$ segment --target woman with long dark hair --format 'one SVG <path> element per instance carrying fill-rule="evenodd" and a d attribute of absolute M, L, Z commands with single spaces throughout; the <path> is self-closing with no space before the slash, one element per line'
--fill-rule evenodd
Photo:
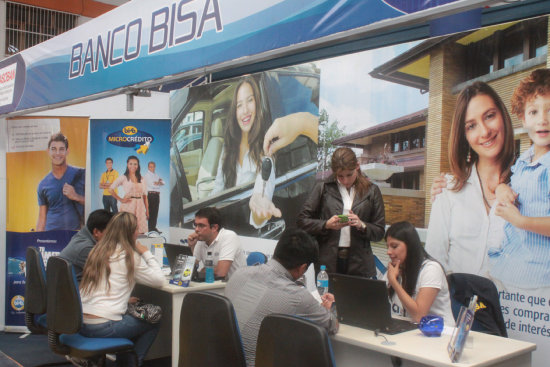
<path fill-rule="evenodd" d="M 318 125 L 318 117 L 308 112 L 296 112 L 277 118 L 270 127 L 270 121 L 266 121 L 265 112 L 262 106 L 260 88 L 255 78 L 249 75 L 241 78 L 235 88 L 224 128 L 224 145 L 218 166 L 216 178 L 210 195 L 214 195 L 224 190 L 251 182 L 255 182 L 253 193 L 249 204 L 251 211 L 250 224 L 260 229 L 271 216 L 281 216 L 281 212 L 271 201 L 275 187 L 275 161 L 272 156 L 276 151 L 293 142 L 298 135 L 305 135 L 317 143 Z M 264 183 L 260 174 L 263 159 L 268 156 L 271 161 L 271 168 L 268 180 Z"/>
<path fill-rule="evenodd" d="M 114 198 L 121 203 L 118 210 L 132 213 L 137 217 L 138 223 L 138 229 L 139 233 L 144 233 L 148 231 L 148 210 L 147 187 L 145 179 L 140 172 L 140 166 L 139 159 L 135 156 L 129 156 L 127 159 L 127 167 L 125 173 L 117 178 L 110 187 L 109 191 Z M 124 197 L 120 197 L 115 189 L 119 186 L 122 186 L 124 191 Z"/>
<path fill-rule="evenodd" d="M 419 322 L 422 317 L 429 314 L 433 314 L 443 317 L 445 325 L 454 325 L 455 323 L 451 308 L 451 304 L 448 286 L 444 270 L 439 263 L 430 257 L 423 248 L 416 230 L 412 224 L 404 221 L 393 224 L 387 231 L 385 237 L 387 245 L 387 253 L 390 258 L 387 271 L 385 276 L 389 286 L 389 292 L 392 303 L 392 311 L 397 314 L 410 317 L 415 322 Z"/>
<path fill-rule="evenodd" d="M 498 184 L 509 181 L 512 166 L 515 157 L 514 152 L 513 127 L 507 109 L 499 96 L 487 83 L 476 82 L 462 90 L 458 97 L 452 122 L 449 143 L 449 161 L 452 174 L 446 177 L 447 189 L 437 196 L 432 207 L 426 242 L 426 251 L 443 265 L 447 271 L 469 273 L 486 276 L 488 271 L 488 254 L 491 248 L 499 248 L 502 243 L 504 220 L 495 214 L 496 202 L 495 190 Z"/>
<path fill-rule="evenodd" d="M 383 199 L 379 188 L 365 177 L 360 170 L 359 163 L 355 154 L 350 148 L 338 148 L 333 152 L 331 164 L 333 174 L 327 181 L 317 183 L 298 216 L 297 225 L 306 231 L 317 239 L 320 251 L 319 264 L 315 264 L 318 271 L 320 265 L 326 265 L 327 271 L 369 277 L 376 277 L 376 271 L 374 257 L 369 241 L 378 241 L 383 238 L 385 227 L 385 212 Z M 347 216 L 344 220 L 339 215 Z"/>
<path fill-rule="evenodd" d="M 260 93 L 258 85 L 253 77 L 247 76 L 240 80 L 235 89 L 224 130 L 224 151 L 222 156 L 221 167 L 217 170 L 223 174 L 217 177 L 215 187 L 219 187 L 220 183 L 223 183 L 223 189 L 229 188 L 242 183 L 254 181 L 261 165 L 263 138 L 267 129 L 263 111 L 260 107 Z"/>
<path fill-rule="evenodd" d="M 127 212 L 119 212 L 110 221 L 105 230 L 103 238 L 96 244 L 90 253 L 83 270 L 83 275 L 80 286 L 83 314 L 83 326 L 80 332 L 84 336 L 101 338 L 118 337 L 131 339 L 134 343 L 134 349 L 138 357 L 138 365 L 141 366 L 146 353 L 153 342 L 158 332 L 158 324 L 153 325 L 138 319 L 126 313 L 127 307 L 134 285 L 138 283 L 157 288 L 163 286 L 166 281 L 160 265 L 147 247 L 137 242 L 138 233 L 136 216 Z M 117 365 L 135 366 L 127 355 L 117 356 Z"/>

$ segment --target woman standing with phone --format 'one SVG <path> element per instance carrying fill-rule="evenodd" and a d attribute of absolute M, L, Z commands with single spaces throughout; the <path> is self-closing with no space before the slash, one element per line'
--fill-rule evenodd
<path fill-rule="evenodd" d="M 371 182 L 361 173 L 359 164 L 355 153 L 349 148 L 337 148 L 332 155 L 331 166 L 333 173 L 327 181 L 317 183 L 298 216 L 297 225 L 317 239 L 320 253 L 319 264 L 315 264 L 317 272 L 321 264 L 326 265 L 327 272 L 332 272 L 369 277 L 376 277 L 376 269 L 370 241 L 378 241 L 383 238 L 385 230 L 385 213 L 382 195 L 379 188 Z"/>

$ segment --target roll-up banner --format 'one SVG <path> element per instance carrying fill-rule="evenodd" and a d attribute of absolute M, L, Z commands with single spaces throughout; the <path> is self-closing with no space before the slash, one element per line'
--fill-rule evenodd
<path fill-rule="evenodd" d="M 168 233 L 169 205 L 169 193 L 168 188 L 170 173 L 169 157 L 170 145 L 170 120 L 108 119 L 91 119 L 90 127 L 91 180 L 92 184 L 91 195 L 91 210 L 104 209 L 113 212 L 128 211 L 137 215 L 140 233 L 146 233 L 152 231 Z M 132 183 L 128 178 L 133 163 L 137 163 L 137 167 L 133 171 L 140 182 Z"/>
<path fill-rule="evenodd" d="M 6 250 L 7 266 L 5 307 L 6 313 L 6 326 L 24 326 L 25 255 L 27 247 L 34 246 L 39 249 L 45 263 L 50 255 L 57 255 L 70 240 L 73 234 L 82 227 L 84 220 L 85 177 L 88 118 L 60 117 L 30 117 L 7 120 L 8 130 L 8 151 L 6 155 L 7 198 Z"/>
<path fill-rule="evenodd" d="M 187 72 L 265 52 L 319 39 L 323 37 L 454 2 L 454 0 L 429 1 L 365 0 L 340 1 L 326 0 L 270 0 L 251 3 L 245 0 L 153 1 L 141 1 L 129 2 L 76 28 L 0 62 L 0 114 L 60 103 L 143 82 Z"/>

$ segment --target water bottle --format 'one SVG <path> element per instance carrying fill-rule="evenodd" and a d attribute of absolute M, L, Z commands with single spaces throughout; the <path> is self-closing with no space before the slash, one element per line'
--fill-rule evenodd
<path fill-rule="evenodd" d="M 183 273 L 185 266 L 186 260 L 186 256 L 183 254 L 178 254 L 175 265 L 173 271 L 173 280 L 176 281 L 180 281 L 182 278 Z"/>
<path fill-rule="evenodd" d="M 320 296 L 325 295 L 323 294 L 328 293 L 329 283 L 329 277 L 326 271 L 326 267 L 325 265 L 321 265 L 320 267 L 320 271 L 317 276 L 317 288 Z"/>
<path fill-rule="evenodd" d="M 208 253 L 207 251 L 207 256 L 205 262 L 205 282 L 208 283 L 213 283 L 214 281 L 214 269 L 212 253 L 209 251 Z"/>

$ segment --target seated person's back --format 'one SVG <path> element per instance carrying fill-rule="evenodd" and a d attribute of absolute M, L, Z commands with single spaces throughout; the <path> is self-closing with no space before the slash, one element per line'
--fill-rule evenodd
<path fill-rule="evenodd" d="M 248 366 L 254 366 L 256 345 L 259 329 L 264 317 L 273 313 L 281 313 L 300 316 L 311 320 L 326 328 L 330 333 L 337 330 L 338 324 L 329 311 L 334 298 L 331 294 L 324 295 L 322 305 L 310 294 L 308 290 L 295 282 L 305 273 L 310 264 L 318 259 L 318 249 L 313 239 L 304 231 L 297 229 L 286 229 L 277 245 L 273 258 L 266 264 L 238 269 L 227 283 L 225 294 L 233 303 L 239 324 Z"/>

